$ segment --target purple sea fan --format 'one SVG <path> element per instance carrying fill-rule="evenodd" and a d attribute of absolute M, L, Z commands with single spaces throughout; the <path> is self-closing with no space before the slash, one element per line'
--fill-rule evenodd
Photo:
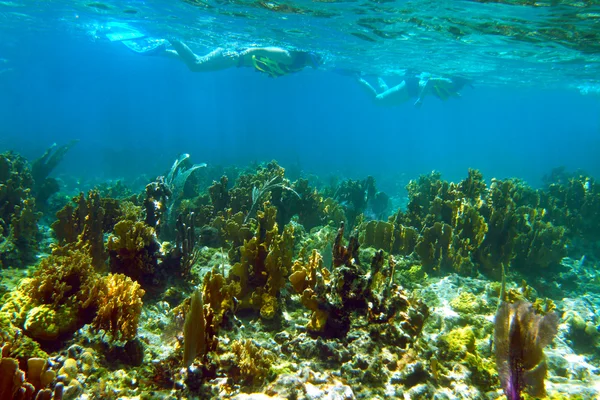
<path fill-rule="evenodd" d="M 543 316 L 536 313 L 531 304 L 525 301 L 519 301 L 512 304 L 503 302 L 496 313 L 495 326 L 496 362 L 501 384 L 508 400 L 520 400 L 522 390 L 535 397 L 543 397 L 545 393 L 544 381 L 547 373 L 547 367 L 543 351 L 544 347 L 551 343 L 557 332 L 559 319 L 555 312 L 550 312 Z"/>

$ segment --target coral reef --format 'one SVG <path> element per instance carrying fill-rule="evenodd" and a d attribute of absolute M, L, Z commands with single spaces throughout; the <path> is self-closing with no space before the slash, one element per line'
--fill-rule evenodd
<path fill-rule="evenodd" d="M 0 267 L 21 267 L 33 261 L 37 250 L 37 241 L 39 234 L 37 222 L 42 215 L 36 211 L 35 199 L 32 192 L 34 183 L 30 168 L 26 160 L 22 157 L 12 152 L 0 154 Z"/>
<path fill-rule="evenodd" d="M 7 357 L 9 345 L 4 345 L 0 357 L 0 398 L 5 399 L 18 399 L 29 400 L 38 399 L 59 400 L 63 399 L 63 394 L 64 386 L 62 382 L 56 382 L 56 372 L 49 368 L 48 360 L 41 358 L 29 358 L 27 361 L 27 372 L 21 371 L 17 360 L 13 358 Z"/>
<path fill-rule="evenodd" d="M 426 273 L 458 272 L 463 275 L 474 275 L 478 272 L 483 272 L 498 278 L 501 265 L 509 265 L 524 273 L 556 267 L 566 254 L 567 235 L 565 227 L 552 225 L 547 212 L 539 204 L 540 195 L 518 180 L 499 181 L 494 179 L 488 188 L 483 181 L 482 175 L 476 170 L 469 170 L 468 177 L 458 184 L 445 182 L 437 172 L 408 183 L 409 203 L 406 212 L 400 211 L 388 221 L 369 221 L 360 227 L 361 237 L 366 244 L 399 255 L 417 255 Z"/>
<path fill-rule="evenodd" d="M 113 199 L 102 199 L 98 191 L 94 190 L 88 193 L 87 197 L 82 193 L 72 199 L 76 207 L 69 203 L 57 213 L 57 220 L 52 224 L 52 228 L 60 245 L 71 244 L 78 244 L 82 246 L 89 246 L 89 251 L 92 258 L 94 267 L 99 270 L 104 270 L 108 255 L 105 248 L 104 239 L 104 234 L 112 231 L 114 225 L 120 218 L 120 209 L 114 205 Z"/>
<path fill-rule="evenodd" d="M 259 211 L 257 227 L 254 237 L 245 243 L 240 249 L 240 261 L 232 266 L 231 274 L 239 280 L 241 290 L 238 296 L 240 309 L 249 308 L 260 310 L 260 314 L 263 318 L 270 319 L 274 318 L 279 309 L 279 292 L 286 283 L 292 261 L 292 256 L 294 244 L 293 226 L 288 224 L 280 235 L 276 221 L 277 209 L 267 204 L 264 207 L 265 211 Z"/>
<path fill-rule="evenodd" d="M 548 212 L 547 219 L 555 225 L 564 226 L 567 235 L 573 244 L 569 250 L 574 254 L 583 253 L 592 253 L 596 258 L 600 258 L 600 248 L 598 244 L 600 237 L 600 187 L 596 180 L 584 172 L 580 171 L 572 174 L 567 174 L 564 170 L 560 176 L 555 175 L 547 179 L 545 189 L 540 195 L 540 205 Z"/>
<path fill-rule="evenodd" d="M 391 257 L 386 268 L 384 268 L 383 252 L 379 251 L 373 257 L 368 274 L 363 272 L 358 255 L 359 244 L 356 236 L 352 235 L 346 247 L 342 243 L 345 228 L 342 222 L 333 246 L 333 271 L 320 267 L 320 255 L 314 251 L 306 267 L 299 261 L 295 263 L 296 272 L 290 277 L 296 290 L 303 288 L 301 300 L 303 305 L 312 311 L 311 319 L 307 326 L 308 330 L 314 334 L 325 337 L 344 338 L 351 328 L 351 313 L 358 312 L 365 314 L 371 323 L 385 323 L 398 314 L 403 313 L 409 308 L 410 304 L 400 288 L 393 281 L 395 261 Z M 407 318 L 403 326 L 407 339 L 404 344 L 411 341 L 410 337 L 417 336 L 427 314 L 427 309 L 417 302 L 413 316 Z"/>
<path fill-rule="evenodd" d="M 110 274 L 104 277 L 99 285 L 96 296 L 101 299 L 106 299 L 96 304 L 97 309 L 96 314 L 91 323 L 92 327 L 97 330 L 104 330 L 110 334 L 113 340 L 117 339 L 122 340 L 129 340 L 134 339 L 137 335 L 138 323 L 142 308 L 142 298 L 144 293 L 139 284 L 133 281 L 127 276 L 120 274 Z"/>
<path fill-rule="evenodd" d="M 55 248 L 52 254 L 41 261 L 36 271 L 30 279 L 24 279 L 18 289 L 4 296 L 5 303 L 0 310 L 1 318 L 9 318 L 12 329 L 21 329 L 31 338 L 46 342 L 64 338 L 71 335 L 85 324 L 90 323 L 96 329 L 105 329 L 115 338 L 134 338 L 137 331 L 137 323 L 141 310 L 143 292 L 138 285 L 122 275 L 109 275 L 103 278 L 96 272 L 92 264 L 92 259 L 87 250 L 78 248 L 73 245 Z"/>
<path fill-rule="evenodd" d="M 231 345 L 231 351 L 235 357 L 230 373 L 233 378 L 239 381 L 246 386 L 260 386 L 266 379 L 272 365 L 276 358 L 274 354 L 267 350 L 261 348 L 252 342 L 252 340 L 247 339 L 242 341 L 234 341 Z"/>
<path fill-rule="evenodd" d="M 118 181 L 76 196 L 58 213 L 52 226 L 56 241 L 50 246 L 50 210 L 36 203 L 56 188 L 48 174 L 70 147 L 52 148 L 30 168 L 25 160 L 11 152 L 0 155 L 0 261 L 6 266 L 23 266 L 38 257 L 38 265 L 1 276 L 0 336 L 2 343 L 0 397 L 32 398 L 260 398 L 487 398 L 540 396 L 545 390 L 551 398 L 596 399 L 600 356 L 600 301 L 596 263 L 598 191 L 596 182 L 584 173 L 552 175 L 543 189 L 533 189 L 518 179 L 484 181 L 481 172 L 473 170 L 459 183 L 446 182 L 436 172 L 407 183 L 407 208 L 391 212 L 390 205 L 405 201 L 377 190 L 375 178 L 331 180 L 327 185 L 318 177 L 292 174 L 274 162 L 245 169 L 193 166 L 187 154 L 178 158 L 168 172 L 150 182 L 138 181 L 139 194 Z M 514 282 L 495 282 L 505 268 Z M 44 255 L 35 240 L 41 238 L 52 253 Z"/>
<path fill-rule="evenodd" d="M 21 328 L 32 338 L 42 340 L 54 340 L 62 336 L 71 334 L 81 327 L 89 318 L 89 313 L 93 313 L 94 297 L 97 292 L 97 276 L 92 265 L 92 260 L 85 250 L 80 250 L 72 247 L 55 248 L 52 255 L 42 260 L 36 271 L 30 279 L 25 280 L 21 283 L 19 291 L 11 293 L 11 297 L 2 308 L 2 312 L 9 312 L 14 316 L 13 323 Z"/>
<path fill-rule="evenodd" d="M 109 238 L 107 243 L 107 247 L 110 258 L 110 265 L 111 271 L 124 274 L 139 282 L 146 284 L 151 284 L 155 278 L 155 274 L 158 264 L 158 253 L 160 246 L 156 239 L 154 229 L 143 222 L 139 221 L 122 220 L 115 225 L 113 233 Z"/>

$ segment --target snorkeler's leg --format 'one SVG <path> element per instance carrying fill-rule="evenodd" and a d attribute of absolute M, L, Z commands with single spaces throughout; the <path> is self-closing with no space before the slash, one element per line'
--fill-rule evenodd
<path fill-rule="evenodd" d="M 180 58 L 190 67 L 198 62 L 198 57 L 187 45 L 182 42 L 178 40 L 170 39 L 169 41 Z"/>
<path fill-rule="evenodd" d="M 204 56 L 198 56 L 186 45 L 180 41 L 176 40 L 170 40 L 171 44 L 181 59 L 183 60 L 190 70 L 196 72 L 217 71 L 237 66 L 239 62 L 239 54 L 235 52 L 227 52 L 221 48 L 216 49 Z"/>
<path fill-rule="evenodd" d="M 399 84 L 383 92 L 376 96 L 377 101 L 385 105 L 396 105 L 401 104 L 407 101 L 410 97 L 410 95 L 405 80 Z"/>
<path fill-rule="evenodd" d="M 376 90 L 371 84 L 361 77 L 358 77 L 357 80 L 365 90 L 371 97 L 376 98 L 377 96 L 377 92 Z"/>
<path fill-rule="evenodd" d="M 384 78 L 378 77 L 378 83 L 381 90 L 385 92 L 385 90 L 386 92 L 389 88 L 387 84 L 383 79 Z"/>

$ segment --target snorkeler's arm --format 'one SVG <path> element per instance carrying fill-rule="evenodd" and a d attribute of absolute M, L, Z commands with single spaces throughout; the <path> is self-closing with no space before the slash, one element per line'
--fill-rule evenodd
<path fill-rule="evenodd" d="M 431 88 L 431 84 L 430 83 L 431 79 L 427 78 L 419 80 L 419 92 L 418 97 L 414 104 L 415 107 L 419 107 L 422 106 L 424 97 L 427 95 Z"/>
<path fill-rule="evenodd" d="M 266 57 L 273 61 L 287 65 L 293 64 L 293 58 L 289 51 L 282 48 L 274 47 L 252 47 L 254 48 L 249 48 L 239 53 L 241 60 L 240 65 L 245 66 L 252 66 L 252 57 Z"/>
<path fill-rule="evenodd" d="M 172 58 L 182 59 L 182 58 L 175 50 L 171 49 L 165 49 L 163 53 L 162 54 L 167 57 Z"/>
<path fill-rule="evenodd" d="M 216 49 L 204 56 L 198 56 L 186 45 L 182 42 L 177 40 L 170 40 L 171 44 L 180 58 L 182 59 L 189 69 L 195 72 L 201 72 L 218 71 L 239 65 L 240 54 L 234 52 L 227 52 L 221 48 Z"/>
<path fill-rule="evenodd" d="M 442 100 L 446 100 L 450 97 L 460 97 L 460 93 L 457 91 L 455 83 L 451 79 L 447 78 L 440 77 L 436 77 L 420 81 L 419 85 L 421 88 L 418 99 L 415 103 L 415 106 L 421 106 L 423 99 L 426 95 L 432 94 Z"/>

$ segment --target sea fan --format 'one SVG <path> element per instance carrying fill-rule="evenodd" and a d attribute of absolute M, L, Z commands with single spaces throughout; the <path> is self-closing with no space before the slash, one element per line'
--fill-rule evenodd
<path fill-rule="evenodd" d="M 294 189 L 288 186 L 282 182 L 275 182 L 281 177 L 276 176 L 268 181 L 264 182 L 260 188 L 256 187 L 253 187 L 252 194 L 252 205 L 248 213 L 245 218 L 244 222 L 246 222 L 251 216 L 260 199 L 267 193 L 276 188 L 280 188 L 284 190 L 288 190 L 294 194 L 300 199 L 301 197 Z"/>
<path fill-rule="evenodd" d="M 520 400 L 522 390 L 537 398 L 545 396 L 544 380 L 546 376 L 547 368 L 543 351 L 544 347 L 551 343 L 557 332 L 559 319 L 556 313 L 551 312 L 543 316 L 536 313 L 531 304 L 525 301 L 520 301 L 512 304 L 503 302 L 496 313 L 495 326 L 496 362 L 501 383 L 508 400 Z"/>

